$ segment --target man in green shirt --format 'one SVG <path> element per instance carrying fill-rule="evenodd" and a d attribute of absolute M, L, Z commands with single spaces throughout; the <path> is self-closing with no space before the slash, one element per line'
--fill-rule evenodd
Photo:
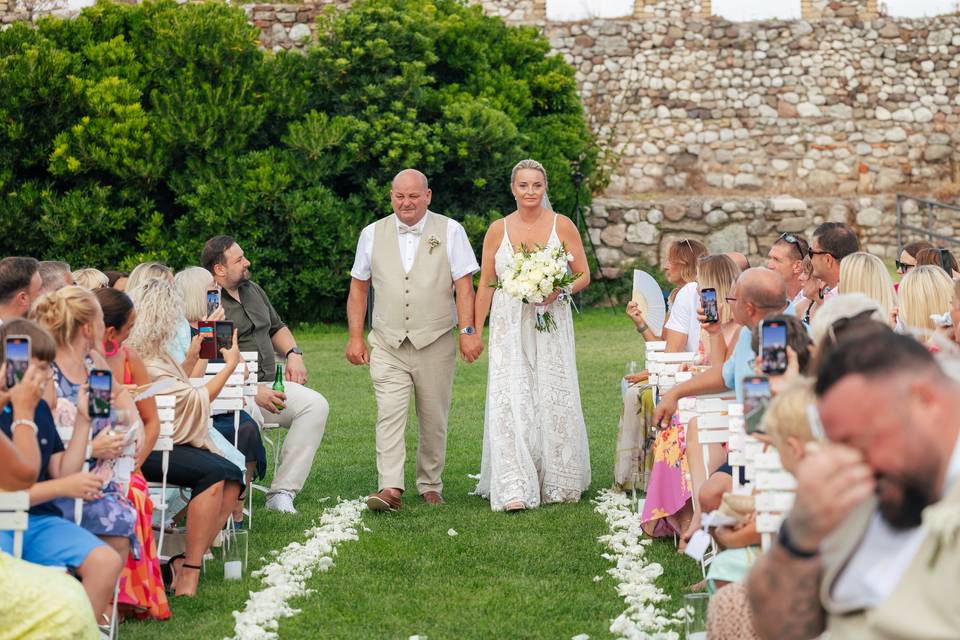
<path fill-rule="evenodd" d="M 258 391 L 256 397 L 257 406 L 279 424 L 289 430 L 266 502 L 267 509 L 296 514 L 292 499 L 302 488 L 311 469 L 315 453 L 321 442 L 330 407 L 323 396 L 306 386 L 307 374 L 302 351 L 298 348 L 293 334 L 279 317 L 262 288 L 250 280 L 250 262 L 245 257 L 242 249 L 231 236 L 216 236 L 207 241 L 201 256 L 201 264 L 210 271 L 222 290 L 221 302 L 227 319 L 234 323 L 241 351 L 258 351 Z M 277 353 L 286 359 L 284 392 L 274 391 L 271 387 L 274 379 Z"/>

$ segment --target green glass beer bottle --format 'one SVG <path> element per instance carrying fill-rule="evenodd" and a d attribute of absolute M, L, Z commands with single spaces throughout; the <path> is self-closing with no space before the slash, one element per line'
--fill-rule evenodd
<path fill-rule="evenodd" d="M 272 388 L 273 390 L 281 393 L 285 392 L 285 388 L 283 380 L 283 365 L 279 361 L 276 365 L 276 370 L 275 379 Z M 279 411 L 283 410 L 284 405 L 280 404 L 275 404 L 276 409 Z"/>

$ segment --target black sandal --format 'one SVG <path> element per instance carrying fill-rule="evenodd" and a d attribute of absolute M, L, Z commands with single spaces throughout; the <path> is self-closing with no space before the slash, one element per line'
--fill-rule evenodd
<path fill-rule="evenodd" d="M 173 564 L 176 560 L 181 559 L 185 560 L 185 553 L 180 553 L 173 556 L 171 556 L 165 564 L 161 565 L 161 573 L 166 592 L 172 592 L 176 576 L 176 574 L 173 569 Z"/>

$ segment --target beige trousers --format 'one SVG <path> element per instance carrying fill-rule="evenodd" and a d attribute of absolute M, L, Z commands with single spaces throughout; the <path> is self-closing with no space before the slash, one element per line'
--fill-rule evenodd
<path fill-rule="evenodd" d="M 442 492 L 442 474 L 445 458 L 447 424 L 451 401 L 453 378 L 456 363 L 457 341 L 452 332 L 445 333 L 429 346 L 418 350 L 407 339 L 397 348 L 389 347 L 372 331 L 368 336 L 371 348 L 370 371 L 378 406 L 376 433 L 377 465 L 380 489 L 393 488 L 404 489 L 405 435 L 411 390 L 415 392 L 416 409 L 419 425 L 419 436 L 416 465 L 416 487 L 420 494 L 430 491 Z"/>

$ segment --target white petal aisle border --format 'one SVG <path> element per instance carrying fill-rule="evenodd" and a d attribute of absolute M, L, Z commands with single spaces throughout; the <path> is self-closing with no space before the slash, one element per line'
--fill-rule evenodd
<path fill-rule="evenodd" d="M 645 557 L 646 547 L 653 541 L 642 532 L 639 514 L 631 510 L 631 501 L 628 495 L 605 489 L 600 491 L 594 501 L 595 511 L 604 516 L 611 533 L 599 537 L 598 541 L 610 549 L 610 553 L 604 553 L 603 557 L 617 564 L 606 571 L 617 581 L 617 591 L 627 605 L 627 609 L 611 622 L 610 631 L 617 638 L 632 640 L 677 640 L 680 634 L 673 629 L 683 624 L 684 618 L 682 611 L 669 616 L 660 611 L 657 605 L 670 599 L 654 582 L 663 572 L 663 567 L 657 563 L 647 562 Z"/>
<path fill-rule="evenodd" d="M 292 542 L 279 552 L 273 552 L 276 556 L 274 561 L 253 573 L 253 577 L 262 577 L 265 588 L 250 594 L 243 611 L 233 611 L 236 622 L 233 640 L 275 640 L 278 636 L 277 631 L 280 618 L 292 616 L 300 612 L 287 603 L 293 598 L 307 594 L 306 581 L 313 575 L 314 569 L 324 572 L 334 566 L 333 558 L 336 554 L 336 544 L 359 539 L 357 529 L 366 506 L 364 499 L 341 501 L 321 514 L 319 524 L 305 531 L 306 542 Z"/>

